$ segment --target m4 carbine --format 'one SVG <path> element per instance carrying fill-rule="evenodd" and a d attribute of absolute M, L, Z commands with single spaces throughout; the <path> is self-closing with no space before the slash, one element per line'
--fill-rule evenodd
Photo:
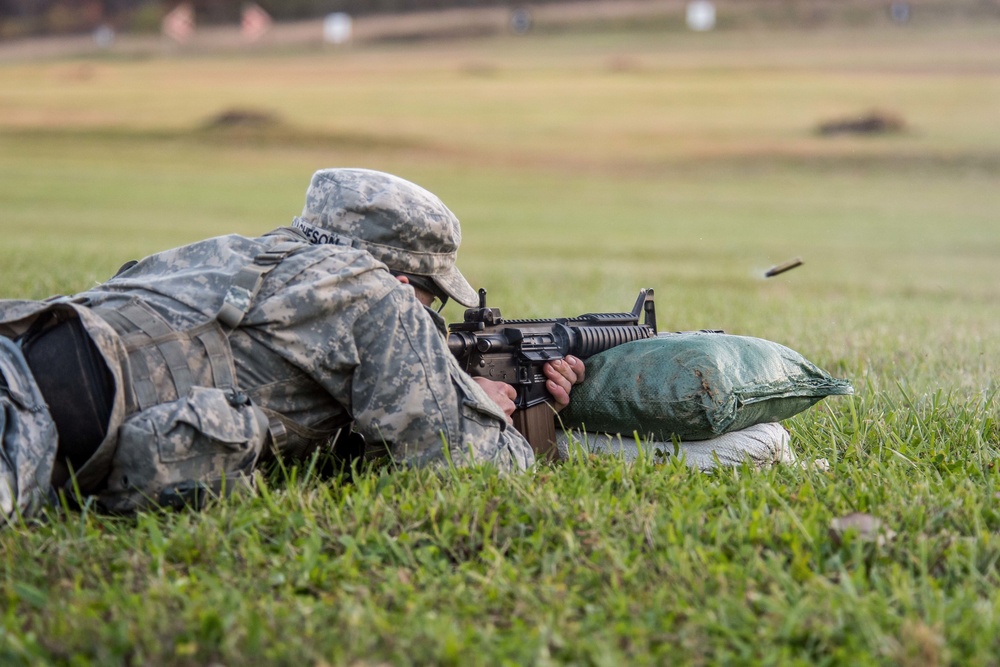
<path fill-rule="evenodd" d="M 545 363 L 572 355 L 584 360 L 593 355 L 624 343 L 657 336 L 653 289 L 641 289 L 631 312 L 586 314 L 571 318 L 504 320 L 498 308 L 486 307 L 486 290 L 479 289 L 479 307 L 465 310 L 464 322 L 449 325 L 448 346 L 464 370 L 474 377 L 483 377 L 511 384 L 516 390 L 514 425 L 528 440 L 539 456 L 552 457 L 555 452 L 555 428 L 552 408 L 546 403 L 550 396 L 545 387 L 546 378 L 541 370 Z"/>

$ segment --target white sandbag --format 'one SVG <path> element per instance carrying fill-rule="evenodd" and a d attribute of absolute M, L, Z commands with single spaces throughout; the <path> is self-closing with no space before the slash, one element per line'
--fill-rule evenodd
<path fill-rule="evenodd" d="M 797 460 L 789 444 L 790 438 L 788 431 L 779 423 L 768 422 L 726 433 L 711 439 L 683 442 L 636 442 L 635 438 L 614 434 L 589 432 L 574 430 L 557 432 L 557 447 L 560 460 L 568 460 L 572 448 L 578 447 L 585 453 L 620 456 L 629 461 L 634 461 L 642 452 L 657 462 L 665 462 L 670 456 L 682 456 L 688 466 L 703 471 L 714 469 L 719 466 L 736 467 L 746 462 L 758 466 L 768 466 L 777 463 L 793 463 Z"/>

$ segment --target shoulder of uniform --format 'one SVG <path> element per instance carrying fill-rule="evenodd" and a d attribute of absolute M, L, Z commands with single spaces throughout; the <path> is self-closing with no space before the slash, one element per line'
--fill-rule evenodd
<path fill-rule="evenodd" d="M 261 236 L 261 239 L 265 239 L 271 237 L 279 237 L 283 240 L 294 241 L 300 241 L 305 243 L 309 243 L 309 241 L 305 234 L 293 227 L 289 226 L 281 226 Z"/>

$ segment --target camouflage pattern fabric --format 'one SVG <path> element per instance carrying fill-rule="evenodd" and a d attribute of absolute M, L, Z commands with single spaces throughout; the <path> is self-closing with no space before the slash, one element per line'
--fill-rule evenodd
<path fill-rule="evenodd" d="M 479 296 L 455 266 L 458 248 L 461 242 L 460 224 L 454 214 L 432 193 L 403 179 L 386 173 L 362 169 L 327 169 L 315 172 L 306 194 L 306 202 L 301 216 L 294 219 L 293 226 L 303 232 L 313 244 L 347 245 L 363 249 L 395 271 L 431 277 L 443 291 L 463 305 L 475 307 Z"/>
<path fill-rule="evenodd" d="M 198 325 L 219 310 L 235 274 L 259 254 L 279 244 L 298 240 L 302 245 L 269 273 L 240 326 L 228 334 L 239 386 L 257 406 L 286 417 L 302 428 L 292 429 L 284 450 L 297 456 L 324 445 L 326 439 L 310 441 L 307 434 L 350 424 L 369 442 L 384 442 L 393 458 L 404 465 L 442 464 L 449 458 L 457 465 L 488 462 L 503 470 L 525 469 L 534 460 L 531 448 L 484 392 L 458 367 L 431 313 L 417 301 L 411 287 L 401 284 L 368 252 L 352 247 L 311 243 L 296 229 L 283 228 L 257 239 L 231 235 L 204 241 L 150 256 L 106 283 L 79 295 L 96 309 L 121 307 L 136 296 L 179 330 Z"/>
<path fill-rule="evenodd" d="M 58 444 L 56 430 L 46 405 L 14 339 L 28 330 L 38 317 L 51 310 L 61 309 L 78 317 L 103 357 L 116 387 L 125 386 L 123 370 L 118 360 L 125 354 L 120 341 L 110 327 L 86 308 L 67 299 L 51 301 L 0 300 L 0 386 L 0 402 L 4 403 L 2 433 L 3 462 L 0 467 L 6 483 L 0 482 L 8 490 L 16 490 L 15 502 L 23 516 L 29 516 L 42 506 L 44 500 L 54 498 L 53 489 L 61 487 L 71 490 L 70 473 L 65 464 L 55 459 Z M 77 483 L 82 490 L 94 489 L 107 474 L 109 462 L 116 448 L 117 429 L 112 426 L 120 423 L 126 413 L 122 391 L 116 391 L 109 423 L 112 427 L 96 452 L 76 474 Z M 1 504 L 0 509 L 9 515 L 8 504 Z"/>
<path fill-rule="evenodd" d="M 119 429 L 118 444 L 106 488 L 99 493 L 102 506 L 109 511 L 124 512 L 151 506 L 173 504 L 170 494 L 185 489 L 194 492 L 204 489 L 214 493 L 227 492 L 236 487 L 248 484 L 255 463 L 266 440 L 268 419 L 244 397 L 242 402 L 236 399 L 238 393 L 214 388 L 194 387 L 182 398 L 141 411 L 126 419 Z"/>
<path fill-rule="evenodd" d="M 4 517 L 12 517 L 18 512 L 29 517 L 46 499 L 50 491 L 50 480 L 57 444 L 55 426 L 18 346 L 7 338 L 0 336 L 0 513 Z"/>

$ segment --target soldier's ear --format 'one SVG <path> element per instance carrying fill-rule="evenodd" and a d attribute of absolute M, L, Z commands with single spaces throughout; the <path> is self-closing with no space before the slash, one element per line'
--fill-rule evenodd
<path fill-rule="evenodd" d="M 410 282 L 409 278 L 405 275 L 401 274 L 394 275 L 397 280 L 403 284 L 410 284 Z"/>

